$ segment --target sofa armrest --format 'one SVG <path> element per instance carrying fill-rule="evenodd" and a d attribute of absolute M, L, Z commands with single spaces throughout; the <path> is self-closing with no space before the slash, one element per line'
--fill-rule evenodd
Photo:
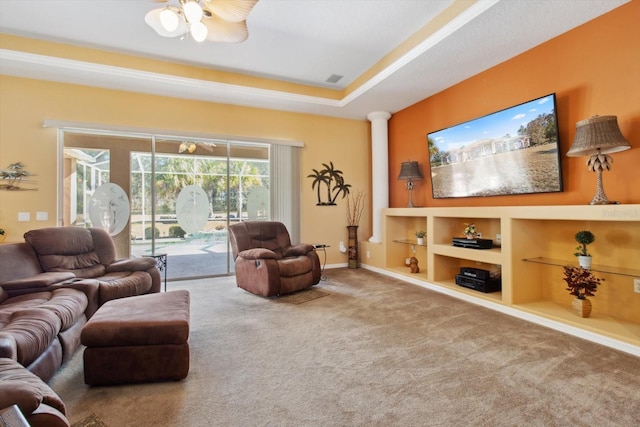
<path fill-rule="evenodd" d="M 114 261 L 113 263 L 106 266 L 106 272 L 138 271 L 145 271 L 156 266 L 156 259 L 149 257 L 144 257 L 140 258 L 134 258 L 122 259 Z"/>
<path fill-rule="evenodd" d="M 274 252 L 268 249 L 262 248 L 254 248 L 239 252 L 238 257 L 250 260 L 263 259 L 279 259 L 278 255 Z"/>
<path fill-rule="evenodd" d="M 302 243 L 295 245 L 291 246 L 285 249 L 283 255 L 284 257 L 301 256 L 306 254 L 314 249 L 313 245 Z"/>
<path fill-rule="evenodd" d="M 19 380 L 3 379 L 0 385 L 0 408 L 8 408 L 14 405 L 18 407 L 23 414 L 30 414 L 38 408 L 42 402 L 43 397 L 41 392 L 34 386 L 28 382 Z"/>
<path fill-rule="evenodd" d="M 16 290 L 32 288 L 44 288 L 56 283 L 75 278 L 74 272 L 45 272 L 37 275 L 14 280 L 1 283 L 3 289 L 10 293 Z"/>
<path fill-rule="evenodd" d="M 69 427 L 70 425 L 68 420 L 64 414 L 57 409 L 44 403 L 42 403 L 34 412 L 27 417 L 27 419 L 31 427 Z"/>

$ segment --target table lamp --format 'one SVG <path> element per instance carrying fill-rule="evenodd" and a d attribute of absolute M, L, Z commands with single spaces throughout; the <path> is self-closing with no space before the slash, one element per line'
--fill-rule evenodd
<path fill-rule="evenodd" d="M 614 160 L 607 154 L 626 150 L 632 147 L 627 142 L 619 129 L 616 116 L 596 116 L 577 122 L 576 127 L 576 131 L 573 143 L 566 155 L 570 157 L 587 156 L 591 156 L 587 162 L 588 170 L 596 172 L 597 183 L 596 193 L 590 205 L 605 205 L 610 203 L 604 191 L 602 183 L 602 171 L 611 169 L 611 164 Z"/>
<path fill-rule="evenodd" d="M 422 180 L 423 176 L 420 170 L 419 165 L 417 161 L 408 161 L 406 162 L 402 162 L 401 169 L 398 179 L 407 180 L 406 187 L 409 192 L 409 201 L 407 207 L 411 208 L 415 207 L 413 203 L 412 197 L 412 193 L 414 186 L 414 180 Z"/>

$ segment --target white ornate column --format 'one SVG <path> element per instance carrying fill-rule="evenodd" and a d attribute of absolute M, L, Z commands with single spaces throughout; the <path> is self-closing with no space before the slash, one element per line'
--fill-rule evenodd
<path fill-rule="evenodd" d="M 375 243 L 382 243 L 382 214 L 381 209 L 389 207 L 388 168 L 388 121 L 392 114 L 381 111 L 371 113 L 366 117 L 371 121 L 372 149 L 372 227 L 373 234 L 368 241 Z"/>

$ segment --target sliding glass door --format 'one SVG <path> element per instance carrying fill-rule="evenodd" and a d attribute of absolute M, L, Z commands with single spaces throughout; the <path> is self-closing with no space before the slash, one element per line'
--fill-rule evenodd
<path fill-rule="evenodd" d="M 167 274 L 169 279 L 194 278 L 229 274 L 233 269 L 227 230 L 233 222 L 250 219 L 265 220 L 270 219 L 269 196 L 270 181 L 269 158 L 269 146 L 261 144 L 199 139 L 159 138 L 123 138 L 117 135 L 89 135 L 65 132 L 64 143 L 65 170 L 64 201 L 64 225 L 97 226 L 86 213 L 94 195 L 107 183 L 116 184 L 123 189 L 128 198 L 130 215 L 125 229 L 113 238 L 118 242 L 119 256 L 167 255 Z M 116 163 L 112 159 L 114 151 L 119 153 Z M 122 151 L 127 152 L 128 158 L 123 162 Z"/>

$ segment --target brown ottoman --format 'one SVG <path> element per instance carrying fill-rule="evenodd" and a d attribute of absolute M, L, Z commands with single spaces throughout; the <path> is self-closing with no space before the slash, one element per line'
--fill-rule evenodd
<path fill-rule="evenodd" d="M 81 343 L 86 346 L 84 353 L 84 373 L 85 383 L 91 385 L 106 385 L 162 381 L 183 379 L 187 376 L 189 368 L 189 347 L 188 343 L 190 314 L 189 310 L 190 296 L 186 289 L 124 298 L 109 301 L 102 306 L 87 323 L 81 332 Z"/>

